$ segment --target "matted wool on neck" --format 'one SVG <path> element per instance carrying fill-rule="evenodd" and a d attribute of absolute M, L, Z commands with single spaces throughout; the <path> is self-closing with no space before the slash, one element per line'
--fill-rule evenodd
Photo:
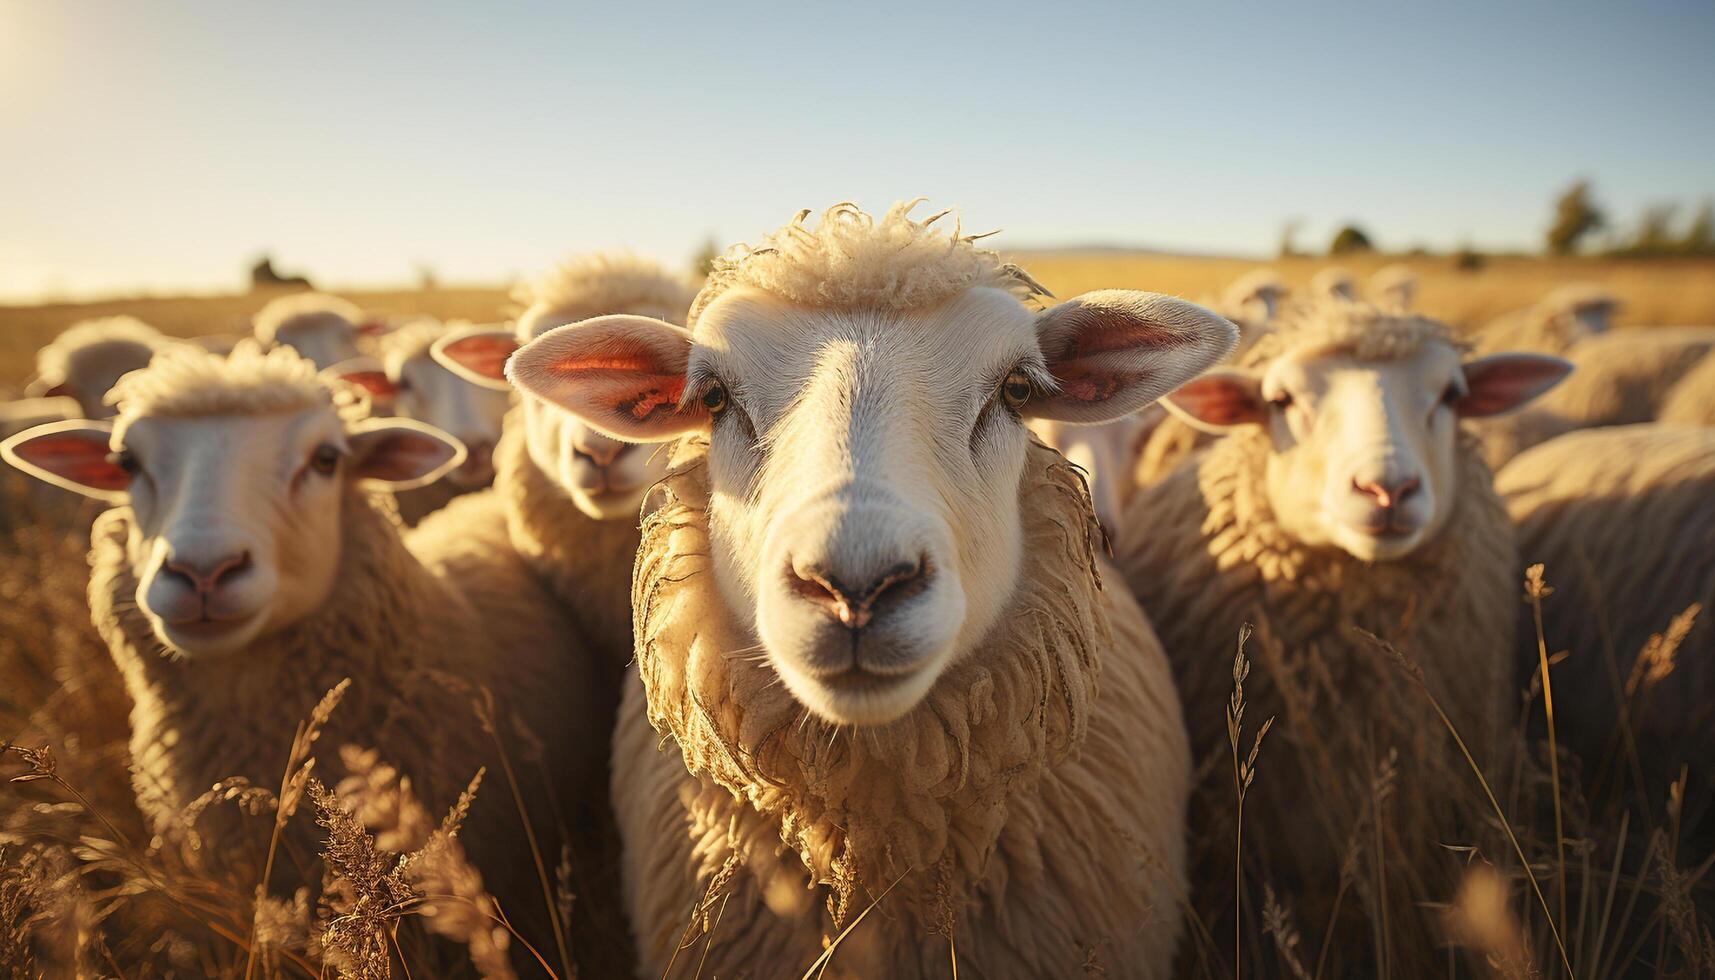
<path fill-rule="evenodd" d="M 352 406 L 318 378 L 314 364 L 287 347 L 264 352 L 253 342 L 244 342 L 227 359 L 190 345 L 174 346 L 159 352 L 147 368 L 125 375 L 107 396 L 107 403 L 119 405 L 121 419 L 143 416 L 187 417 L 222 414 L 253 415 L 326 408 L 346 413 Z"/>
<path fill-rule="evenodd" d="M 721 295 L 734 288 L 755 288 L 796 304 L 817 307 L 903 310 L 928 308 L 972 288 L 991 287 L 1008 291 L 1024 302 L 1051 295 L 1018 266 L 1003 262 L 999 254 L 974 244 L 981 236 L 963 236 L 958 226 L 945 230 L 933 227 L 949 210 L 918 221 L 908 213 L 925 199 L 896 203 L 878 219 L 847 202 L 825 210 L 815 231 L 804 225 L 811 212 L 807 209 L 755 246 L 741 246 L 714 261 L 707 283 L 693 304 L 690 320 L 693 328 L 702 311 Z"/>
<path fill-rule="evenodd" d="M 1290 307 L 1271 331 L 1257 340 L 1241 361 L 1245 367 L 1259 367 L 1289 353 L 1305 356 L 1345 354 L 1363 361 L 1397 360 L 1411 357 L 1430 344 L 1441 344 L 1462 352 L 1466 346 L 1455 339 L 1452 329 L 1436 320 L 1409 314 L 1391 313 L 1364 302 L 1326 301 Z"/>

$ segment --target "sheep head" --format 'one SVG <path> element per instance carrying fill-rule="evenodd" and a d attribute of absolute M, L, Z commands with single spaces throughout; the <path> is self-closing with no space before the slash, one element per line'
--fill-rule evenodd
<path fill-rule="evenodd" d="M 1457 448 L 1460 419 L 1498 415 L 1521 407 L 1556 385 L 1572 369 L 1568 361 L 1544 355 L 1509 352 L 1464 362 L 1446 327 L 1422 318 L 1389 314 L 1367 305 L 1340 303 L 1303 310 L 1248 358 L 1248 366 L 1211 372 L 1173 393 L 1165 404 L 1193 425 L 1211 432 L 1252 431 L 1266 440 L 1264 485 L 1276 520 L 1291 536 L 1311 547 L 1339 548 L 1362 561 L 1401 559 L 1435 536 L 1452 514 L 1461 461 Z"/>
<path fill-rule="evenodd" d="M 334 586 L 341 555 L 342 504 L 347 488 L 403 489 L 428 483 L 463 460 L 457 441 L 421 423 L 402 419 L 345 420 L 336 408 L 332 391 L 316 379 L 313 365 L 284 350 L 264 354 L 242 347 L 229 361 L 188 346 L 161 353 L 148 369 L 128 375 L 116 391 L 121 411 L 113 423 L 74 420 L 35 427 L 0 443 L 0 457 L 59 486 L 130 508 L 128 555 L 138 585 L 136 599 L 161 644 L 185 657 L 233 654 L 256 638 L 289 627 L 319 607 Z"/>
<path fill-rule="evenodd" d="M 835 724 L 884 725 L 910 712 L 948 668 L 982 643 L 1013 597 L 1024 555 L 1019 498 L 1029 436 L 1023 421 L 1033 416 L 1094 425 L 1133 413 L 1229 352 L 1237 337 L 1231 323 L 1189 302 L 1123 290 L 1091 293 L 1038 313 L 1021 301 L 1009 272 L 961 238 L 931 233 L 896 209 L 879 223 L 852 209 L 834 209 L 815 236 L 794 222 L 758 255 L 761 269 L 718 268 L 689 329 L 640 316 L 604 316 L 548 331 L 518 351 L 506 369 L 517 388 L 627 442 L 660 442 L 692 434 L 708 438 L 709 533 L 715 579 L 733 620 L 747 625 L 785 686 L 812 713 Z M 810 292 L 834 298 L 820 304 L 802 300 Z"/>

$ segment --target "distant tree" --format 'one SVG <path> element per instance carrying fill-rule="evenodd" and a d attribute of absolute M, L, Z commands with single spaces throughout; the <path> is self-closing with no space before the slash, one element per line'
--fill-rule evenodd
<path fill-rule="evenodd" d="M 713 261 L 723 253 L 719 244 L 712 236 L 706 240 L 693 259 L 693 266 L 698 274 L 706 277 L 712 269 Z"/>
<path fill-rule="evenodd" d="M 1682 239 L 1681 246 L 1683 251 L 1694 254 L 1707 254 L 1715 252 L 1715 202 L 1706 199 L 1695 214 Z"/>
<path fill-rule="evenodd" d="M 1485 256 L 1467 244 L 1460 247 L 1454 254 L 1454 265 L 1457 270 L 1467 272 L 1474 272 L 1483 268 L 1487 261 Z"/>
<path fill-rule="evenodd" d="M 1329 255 L 1345 255 L 1354 253 L 1374 251 L 1374 247 L 1368 235 L 1355 225 L 1346 225 L 1339 230 L 1334 237 L 1329 248 Z"/>
<path fill-rule="evenodd" d="M 1296 244 L 1297 236 L 1303 225 L 1303 219 L 1293 218 L 1285 221 L 1280 235 L 1278 253 L 1281 258 L 1291 258 L 1300 254 Z"/>
<path fill-rule="evenodd" d="M 1567 255 L 1575 253 L 1581 240 L 1588 234 L 1603 227 L 1605 223 L 1605 217 L 1592 201 L 1589 181 L 1579 180 L 1567 189 L 1556 202 L 1554 221 L 1546 236 L 1548 250 L 1554 255 Z"/>

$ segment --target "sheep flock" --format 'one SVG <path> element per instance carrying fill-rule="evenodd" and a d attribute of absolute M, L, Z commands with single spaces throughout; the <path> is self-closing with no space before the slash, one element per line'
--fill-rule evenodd
<path fill-rule="evenodd" d="M 1597 286 L 1569 283 L 1486 325 L 1438 317 L 1409 266 L 1322 270 L 1301 292 L 1260 268 L 1200 302 L 1128 288 L 1055 296 L 1027 269 L 908 201 L 873 215 L 851 204 L 804 212 L 690 275 L 620 250 L 566 256 L 479 320 L 388 314 L 321 292 L 287 292 L 224 334 L 190 338 L 129 315 L 81 321 L 51 339 L 0 418 L 0 972 L 20 977 L 1193 977 L 1715 977 L 1715 561 L 1715 326 L 1618 326 L 1621 302 Z"/>

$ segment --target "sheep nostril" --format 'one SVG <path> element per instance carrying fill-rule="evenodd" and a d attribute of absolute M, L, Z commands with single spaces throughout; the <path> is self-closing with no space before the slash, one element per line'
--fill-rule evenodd
<path fill-rule="evenodd" d="M 1373 499 L 1378 506 L 1384 509 L 1389 509 L 1397 506 L 1418 491 L 1421 485 L 1421 479 L 1415 476 L 1404 479 L 1372 481 L 1365 481 L 1354 478 L 1351 485 L 1355 492 Z"/>
<path fill-rule="evenodd" d="M 194 561 L 179 559 L 168 560 L 163 566 L 163 572 L 199 593 L 213 592 L 222 582 L 239 576 L 253 566 L 250 551 L 246 550 L 212 563 L 199 563 Z"/>
<path fill-rule="evenodd" d="M 897 563 L 863 586 L 853 586 L 819 568 L 800 570 L 789 561 L 786 571 L 787 584 L 796 595 L 820 607 L 823 612 L 850 630 L 864 629 L 886 606 L 895 605 L 926 588 L 928 563 L 920 558 L 914 561 Z"/>

